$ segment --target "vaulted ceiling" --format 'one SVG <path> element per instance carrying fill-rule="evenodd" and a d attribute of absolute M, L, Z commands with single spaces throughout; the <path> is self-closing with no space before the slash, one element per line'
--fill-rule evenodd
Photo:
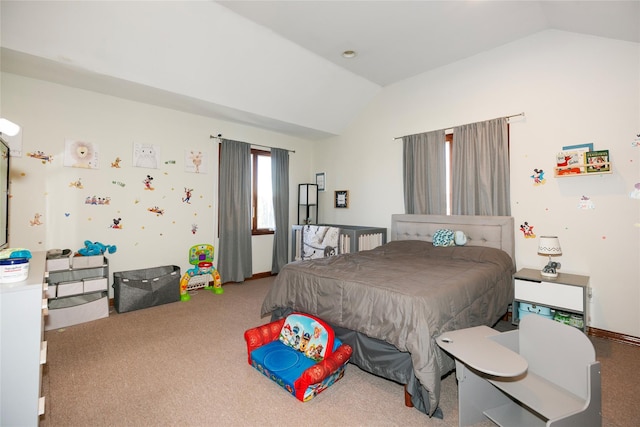
<path fill-rule="evenodd" d="M 562 30 L 640 43 L 640 1 L 202 1 L 152 2 L 4 1 L 0 3 L 1 70 L 205 116 L 229 120 L 310 139 L 317 139 L 341 133 L 352 119 L 385 86 L 548 29 Z M 357 52 L 350 60 L 341 55 L 346 49 Z"/>

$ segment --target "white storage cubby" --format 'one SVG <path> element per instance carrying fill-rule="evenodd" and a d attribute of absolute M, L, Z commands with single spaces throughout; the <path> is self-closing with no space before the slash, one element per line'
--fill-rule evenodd
<path fill-rule="evenodd" d="M 109 313 L 108 284 L 109 271 L 108 264 L 108 259 L 102 256 L 93 256 L 89 257 L 73 257 L 70 265 L 75 267 L 47 272 L 48 289 L 46 295 L 48 299 L 49 315 L 45 324 L 45 330 L 57 329 L 106 317 Z M 87 258 L 82 261 L 76 261 L 77 258 Z M 79 265 L 86 266 L 78 269 Z"/>

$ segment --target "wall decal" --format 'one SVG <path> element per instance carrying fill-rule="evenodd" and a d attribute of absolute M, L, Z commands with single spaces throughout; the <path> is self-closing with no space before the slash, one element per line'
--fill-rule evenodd
<path fill-rule="evenodd" d="M 164 209 L 159 208 L 158 206 L 153 206 L 155 207 L 148 208 L 148 211 L 154 213 L 158 216 L 160 216 L 164 214 Z"/>
<path fill-rule="evenodd" d="M 145 190 L 154 190 L 154 189 L 151 185 L 154 178 L 152 176 L 148 175 L 146 175 L 146 178 L 142 181 L 145 187 Z"/>
<path fill-rule="evenodd" d="M 66 167 L 71 167 L 91 169 L 98 169 L 98 149 L 97 145 L 89 142 L 71 140 L 67 139 L 65 142 L 65 148 L 63 165 Z"/>
<path fill-rule="evenodd" d="M 122 161 L 120 157 L 116 157 L 116 159 L 111 163 L 111 167 L 114 168 L 120 168 L 120 165 L 121 161 Z"/>
<path fill-rule="evenodd" d="M 121 223 L 122 218 L 115 218 L 112 220 L 112 224 L 109 225 L 110 228 L 117 229 L 122 229 L 123 227 Z"/>
<path fill-rule="evenodd" d="M 636 134 L 636 137 L 635 137 L 633 142 L 631 143 L 632 147 L 640 147 L 640 134 Z"/>
<path fill-rule="evenodd" d="M 39 213 L 35 213 L 34 216 L 35 217 L 31 220 L 29 220 L 30 226 L 37 226 L 42 225 L 41 219 L 42 217 L 43 216 Z"/>
<path fill-rule="evenodd" d="M 135 167 L 150 168 L 157 169 L 160 164 L 160 147 L 155 145 L 147 144 L 133 143 L 133 163 Z"/>
<path fill-rule="evenodd" d="M 82 189 L 84 188 L 82 184 L 80 177 L 77 181 L 73 181 L 69 183 L 69 187 L 73 187 L 78 189 Z"/>
<path fill-rule="evenodd" d="M 538 168 L 534 169 L 534 174 L 530 177 L 532 178 L 534 182 L 534 186 L 546 184 L 546 180 L 544 177 L 544 171 L 541 169 L 536 169 Z"/>
<path fill-rule="evenodd" d="M 533 231 L 534 226 L 529 224 L 528 222 L 523 222 L 525 223 L 520 225 L 520 229 L 523 233 L 524 234 L 524 238 L 535 238 L 536 236 Z"/>
<path fill-rule="evenodd" d="M 38 151 L 34 152 L 29 152 L 27 153 L 27 157 L 29 157 L 42 160 L 42 164 L 46 164 L 47 162 L 51 163 L 53 159 L 53 155 L 48 155 L 41 151 Z"/>
<path fill-rule="evenodd" d="M 633 190 L 630 193 L 629 197 L 633 199 L 640 199 L 640 183 L 636 183 Z"/>
<path fill-rule="evenodd" d="M 206 153 L 200 151 L 192 150 L 185 150 L 185 172 L 198 173 L 207 173 L 206 167 L 207 163 L 206 161 L 207 157 Z"/>
<path fill-rule="evenodd" d="M 192 196 L 193 189 L 185 188 L 184 187 L 185 197 L 182 198 L 182 202 L 190 204 L 191 203 L 190 200 Z"/>
<path fill-rule="evenodd" d="M 85 204 L 92 205 L 109 205 L 112 198 L 108 197 L 98 197 L 94 195 L 95 196 L 90 196 L 86 197 L 85 202 Z"/>
<path fill-rule="evenodd" d="M 192 224 L 191 229 L 191 233 L 195 235 L 198 229 L 198 225 L 196 224 Z"/>
<path fill-rule="evenodd" d="M 590 210 L 595 209 L 595 205 L 592 200 L 588 197 L 583 195 L 580 200 L 578 204 L 578 209 L 583 210 Z"/>
<path fill-rule="evenodd" d="M 125 183 L 118 181 L 112 181 L 112 184 L 119 185 L 121 187 L 125 187 L 126 185 Z"/>

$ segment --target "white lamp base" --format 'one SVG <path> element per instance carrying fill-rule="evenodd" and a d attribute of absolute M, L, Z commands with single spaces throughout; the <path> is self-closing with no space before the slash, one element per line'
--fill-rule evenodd
<path fill-rule="evenodd" d="M 545 277 L 553 278 L 557 278 L 558 277 L 558 273 L 552 273 L 546 272 L 543 270 L 541 270 L 541 275 Z"/>

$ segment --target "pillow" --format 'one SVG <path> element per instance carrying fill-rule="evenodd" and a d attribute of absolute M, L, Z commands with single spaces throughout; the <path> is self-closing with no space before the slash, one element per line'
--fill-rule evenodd
<path fill-rule="evenodd" d="M 466 234 L 462 231 L 455 231 L 454 236 L 454 241 L 456 246 L 464 246 L 467 242 L 467 238 Z"/>
<path fill-rule="evenodd" d="M 433 236 L 433 245 L 441 247 L 451 246 L 455 246 L 454 237 L 454 231 L 450 229 L 438 229 Z"/>

